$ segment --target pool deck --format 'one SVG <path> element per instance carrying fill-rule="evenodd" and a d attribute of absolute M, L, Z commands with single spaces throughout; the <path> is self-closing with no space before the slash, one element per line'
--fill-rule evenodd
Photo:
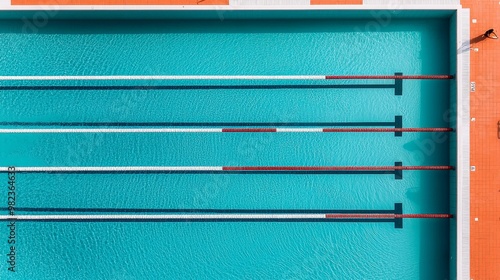
<path fill-rule="evenodd" d="M 471 249 L 471 279 L 498 279 L 500 272 L 500 128 L 500 85 L 497 81 L 500 77 L 500 40 L 484 39 L 478 37 L 491 28 L 497 28 L 496 32 L 500 35 L 500 27 L 497 22 L 500 17 L 500 2 L 495 0 L 461 0 L 463 8 L 470 8 L 471 22 L 471 40 L 470 63 L 471 82 L 475 82 L 475 91 L 470 93 L 470 102 L 471 125 L 470 129 L 471 153 L 471 188 L 470 195 L 471 239 L 470 243 Z"/>

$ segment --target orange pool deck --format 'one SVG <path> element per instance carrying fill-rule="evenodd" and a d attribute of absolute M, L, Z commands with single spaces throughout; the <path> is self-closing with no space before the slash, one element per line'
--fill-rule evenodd
<path fill-rule="evenodd" d="M 470 34 L 471 40 L 470 63 L 471 82 L 475 82 L 475 91 L 470 93 L 471 125 L 470 129 L 471 145 L 471 165 L 476 170 L 471 172 L 470 202 L 470 217 L 471 279 L 500 279 L 500 133 L 499 129 L 500 113 L 500 40 L 484 39 L 478 37 L 490 28 L 497 28 L 496 32 L 500 35 L 500 2 L 496 0 L 462 0 L 461 3 L 464 8 L 470 8 L 471 23 Z"/>

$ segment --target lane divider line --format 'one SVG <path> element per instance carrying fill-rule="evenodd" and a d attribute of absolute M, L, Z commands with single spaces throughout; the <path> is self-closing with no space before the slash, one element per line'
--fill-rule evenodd
<path fill-rule="evenodd" d="M 399 166 L 394 166 L 78 166 L 40 167 L 15 167 L 15 172 L 33 173 L 40 172 L 127 172 L 156 171 L 211 171 L 215 172 L 220 171 L 241 171 L 245 172 L 262 171 L 285 171 L 289 172 L 312 171 L 310 172 L 319 171 L 386 171 L 409 170 L 453 170 L 454 166 Z M 9 167 L 0 167 L 0 172 L 11 172 Z"/>
<path fill-rule="evenodd" d="M 31 221 L 56 220 L 144 220 L 299 220 L 332 219 L 399 219 L 408 218 L 431 219 L 448 219 L 454 216 L 450 214 L 376 214 L 339 213 L 335 214 L 180 214 L 174 215 L 170 214 L 160 215 L 16 215 L 12 216 L 8 215 L 0 215 L 0 220 Z"/>
<path fill-rule="evenodd" d="M 452 132 L 454 128 L 6 128 L 0 129 L 0 134 L 16 134 L 39 133 L 339 133 L 364 132 L 383 133 L 390 132 L 394 133 L 413 132 Z"/>
<path fill-rule="evenodd" d="M 329 80 L 334 79 L 338 80 L 343 79 L 426 79 L 453 79 L 454 75 L 103 75 L 89 76 L 85 75 L 79 76 L 44 76 L 41 75 L 37 76 L 0 76 L 0 80 L 8 81 L 31 80 L 36 80 L 40 81 L 51 80 Z"/>

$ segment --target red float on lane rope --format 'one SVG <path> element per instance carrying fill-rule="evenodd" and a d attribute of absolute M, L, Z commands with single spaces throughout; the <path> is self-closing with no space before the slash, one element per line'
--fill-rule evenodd
<path fill-rule="evenodd" d="M 275 128 L 224 128 L 223 127 L 222 132 L 277 132 L 277 129 Z"/>
<path fill-rule="evenodd" d="M 453 166 L 226 166 L 221 169 L 227 171 L 380 171 L 403 170 L 454 170 Z"/>
<path fill-rule="evenodd" d="M 323 132 L 452 132 L 454 128 L 325 128 L 324 127 Z"/>
<path fill-rule="evenodd" d="M 374 213 L 370 214 L 359 214 L 353 213 L 355 214 L 345 213 L 340 213 L 338 214 L 327 214 L 325 215 L 327 219 L 389 219 L 412 218 L 424 218 L 422 219 L 437 218 L 444 219 L 453 218 L 453 214 L 378 214 Z"/>
<path fill-rule="evenodd" d="M 359 79 L 452 79 L 455 77 L 452 75 L 328 75 L 324 77 L 327 79 Z"/>

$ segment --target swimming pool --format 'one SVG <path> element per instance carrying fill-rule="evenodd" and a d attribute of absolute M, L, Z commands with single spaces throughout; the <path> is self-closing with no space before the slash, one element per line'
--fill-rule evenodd
<path fill-rule="evenodd" d="M 187 279 L 202 275 L 208 278 L 446 279 L 449 275 L 449 220 L 406 220 L 400 230 L 391 222 L 193 222 L 16 222 L 16 274 L 7 273 L 7 262 L 2 262 L 1 273 L 13 279 L 95 278 L 108 279 L 164 278 Z M 115 75 L 386 75 L 451 74 L 449 54 L 449 22 L 447 18 L 395 19 L 377 31 L 366 30 L 371 19 L 308 19 L 124 21 L 50 21 L 35 34 L 23 33 L 23 21 L 2 21 L 1 35 L 4 47 L 1 51 L 1 76 L 73 75 L 84 76 Z M 390 86 L 395 80 L 217 80 L 140 80 L 2 81 L 1 100 L 4 109 L 0 114 L 4 129 L 61 127 L 42 123 L 85 123 L 88 129 L 91 123 L 171 123 L 227 123 L 268 123 L 270 128 L 285 123 L 344 123 L 338 127 L 368 127 L 367 123 L 394 123 L 400 118 L 404 127 L 437 128 L 450 127 L 450 80 L 403 80 L 400 96 Z M 16 177 L 16 215 L 81 214 L 164 213 L 205 209 L 231 210 L 334 210 L 394 210 L 395 203 L 402 203 L 404 213 L 450 213 L 450 171 L 404 171 L 401 180 L 393 174 L 231 174 L 224 173 L 184 174 L 175 173 L 119 174 L 18 173 Z M 451 166 L 449 137 L 428 133 L 346 133 L 27 133 L 1 134 L 1 166 L 27 167 L 104 166 L 392 166 L 399 161 L 405 166 Z M 31 125 L 13 126 L 5 122 L 27 122 Z M 49 86 L 70 86 L 61 91 Z M 1 249 L 7 254 L 9 249 L 5 241 Z"/>

